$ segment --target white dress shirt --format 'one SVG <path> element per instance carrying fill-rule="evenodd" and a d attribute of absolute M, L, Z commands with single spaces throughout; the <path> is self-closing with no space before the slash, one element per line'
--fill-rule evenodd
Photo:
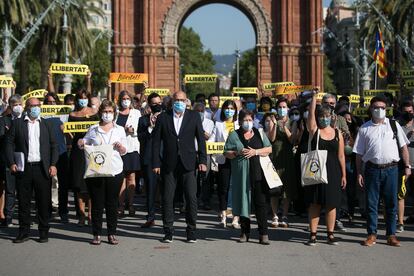
<path fill-rule="evenodd" d="M 28 131 L 28 162 L 39 162 L 41 161 L 40 148 L 40 117 L 36 119 L 32 122 L 29 117 L 26 115 L 24 120 L 27 121 Z"/>
<path fill-rule="evenodd" d="M 374 124 L 371 120 L 362 125 L 359 131 L 354 145 L 353 152 L 362 156 L 362 160 L 365 162 L 369 161 L 375 164 L 381 165 L 399 161 L 400 159 L 396 140 L 393 139 L 394 135 L 388 118 L 385 118 L 384 122 L 380 124 Z M 401 147 L 402 147 L 410 143 L 407 138 L 400 125 L 396 121 L 398 136 L 397 138 Z"/>
<path fill-rule="evenodd" d="M 174 111 L 173 112 L 173 117 L 174 127 L 177 135 L 179 135 L 179 133 L 181 126 L 185 111 L 183 113 L 179 114 Z"/>
<path fill-rule="evenodd" d="M 106 132 L 97 124 L 92 126 L 91 126 L 86 134 L 83 139 L 86 145 L 93 145 L 95 146 L 105 144 L 113 144 L 118 142 L 126 148 L 126 152 L 128 151 L 126 134 L 124 128 L 116 124 L 114 126 L 110 131 Z M 113 174 L 117 175 L 123 171 L 123 162 L 120 153 L 116 150 L 113 151 L 112 162 Z"/>

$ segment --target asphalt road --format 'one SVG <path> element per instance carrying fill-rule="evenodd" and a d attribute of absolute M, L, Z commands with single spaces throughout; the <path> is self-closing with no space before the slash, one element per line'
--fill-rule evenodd
<path fill-rule="evenodd" d="M 359 244 L 366 236 L 363 220 L 357 220 L 353 225 L 345 224 L 348 232 L 335 234 L 341 239 L 338 247 L 326 244 L 325 226 L 320 226 L 319 243 L 314 247 L 309 247 L 304 244 L 308 237 L 306 219 L 292 216 L 290 219 L 291 227 L 286 229 L 270 229 L 271 246 L 258 245 L 258 232 L 252 228 L 251 242 L 244 244 L 237 243 L 240 230 L 217 228 L 218 219 L 214 211 L 201 211 L 199 215 L 198 228 L 198 240 L 196 244 L 186 244 L 184 217 L 177 214 L 176 235 L 172 244 L 164 244 L 159 241 L 163 236 L 159 219 L 155 228 L 143 229 L 139 227 L 144 221 L 144 212 L 138 212 L 135 217 L 127 217 L 119 220 L 118 237 L 121 243 L 117 246 L 109 245 L 103 236 L 104 242 L 99 246 L 88 245 L 91 237 L 89 226 L 78 227 L 72 211 L 70 224 L 63 225 L 56 221 L 52 222 L 49 243 L 41 244 L 37 242 L 37 224 L 32 227 L 32 239 L 22 244 L 13 244 L 11 240 L 17 233 L 17 226 L 7 229 L 0 229 L 0 275 L 377 275 L 413 275 L 414 265 L 414 226 L 406 226 L 406 231 L 398 235 L 403 245 L 398 249 L 385 245 L 384 224 L 380 224 L 379 239 L 378 244 L 371 248 L 364 247 Z M 138 199 L 138 208 L 142 211 L 142 199 Z"/>

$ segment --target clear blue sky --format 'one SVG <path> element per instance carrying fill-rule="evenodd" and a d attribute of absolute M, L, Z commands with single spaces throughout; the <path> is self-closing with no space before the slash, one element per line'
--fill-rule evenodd
<path fill-rule="evenodd" d="M 223 4 L 209 4 L 197 9 L 184 21 L 184 26 L 191 27 L 199 34 L 206 49 L 210 49 L 215 54 L 233 54 L 237 46 L 243 51 L 255 47 L 256 41 L 255 32 L 251 23 L 243 13 L 237 9 L 231 6 Z M 330 4 L 331 0 L 323 0 L 324 7 L 326 7 Z"/>

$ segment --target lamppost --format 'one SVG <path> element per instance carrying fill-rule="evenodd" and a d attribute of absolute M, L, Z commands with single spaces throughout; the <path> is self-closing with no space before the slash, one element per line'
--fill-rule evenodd
<path fill-rule="evenodd" d="M 240 49 L 238 49 L 238 46 L 236 50 L 235 49 L 236 62 L 236 66 L 237 82 L 237 86 L 238 88 L 240 84 L 239 71 L 239 61 L 241 56 L 240 53 Z"/>

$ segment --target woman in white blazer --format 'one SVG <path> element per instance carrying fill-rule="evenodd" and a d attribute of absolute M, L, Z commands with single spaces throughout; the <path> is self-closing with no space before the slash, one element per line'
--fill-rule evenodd
<path fill-rule="evenodd" d="M 128 150 L 126 155 L 122 156 L 124 167 L 125 178 L 120 190 L 119 199 L 119 207 L 118 212 L 120 216 L 124 216 L 126 194 L 128 195 L 129 211 L 129 215 L 132 216 L 135 214 L 135 210 L 133 206 L 136 182 L 135 177 L 136 172 L 141 169 L 139 151 L 140 146 L 137 133 L 138 127 L 138 122 L 141 115 L 140 111 L 133 108 L 132 101 L 133 97 L 128 91 L 124 90 L 119 93 L 117 104 L 119 111 L 116 123 L 125 129 L 127 140 L 127 148 Z"/>
<path fill-rule="evenodd" d="M 228 202 L 230 183 L 231 171 L 230 160 L 226 158 L 223 154 L 218 154 L 213 157 L 218 166 L 218 189 L 217 187 L 219 202 L 219 209 L 220 225 L 226 228 L 226 213 Z M 227 138 L 232 131 L 237 130 L 239 126 L 237 118 L 238 111 L 235 102 L 231 100 L 226 100 L 223 104 L 220 112 L 220 121 L 216 121 L 216 129 L 215 142 L 225 142 Z M 239 217 L 233 217 L 232 227 L 239 228 Z"/>

